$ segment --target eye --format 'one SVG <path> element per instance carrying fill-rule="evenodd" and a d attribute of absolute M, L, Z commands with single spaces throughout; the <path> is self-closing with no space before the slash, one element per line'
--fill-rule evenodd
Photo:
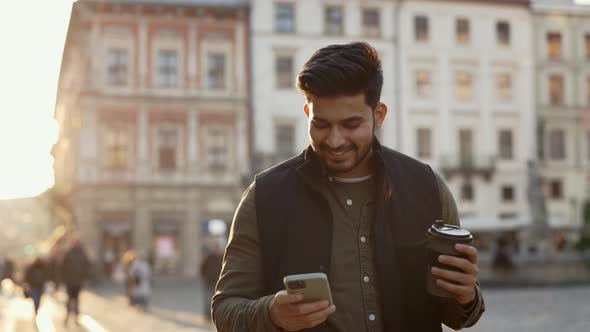
<path fill-rule="evenodd" d="M 356 121 L 354 122 L 346 123 L 344 124 L 344 128 L 349 129 L 355 129 L 359 127 L 360 126 L 360 122 Z"/>
<path fill-rule="evenodd" d="M 320 129 L 324 129 L 328 127 L 328 124 L 324 122 L 314 121 L 312 121 L 312 125 L 316 128 Z"/>

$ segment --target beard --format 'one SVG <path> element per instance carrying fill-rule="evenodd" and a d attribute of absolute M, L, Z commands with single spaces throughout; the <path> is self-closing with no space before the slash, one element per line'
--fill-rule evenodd
<path fill-rule="evenodd" d="M 331 149 L 323 144 L 319 147 L 320 153 L 318 155 L 323 166 L 329 174 L 338 174 L 347 173 L 355 169 L 360 164 L 368 158 L 372 150 L 372 140 L 363 150 L 359 149 L 357 145 L 352 144 L 335 149 Z M 351 156 L 347 159 L 340 161 L 334 161 L 322 155 L 330 152 L 343 153 L 351 153 Z"/>

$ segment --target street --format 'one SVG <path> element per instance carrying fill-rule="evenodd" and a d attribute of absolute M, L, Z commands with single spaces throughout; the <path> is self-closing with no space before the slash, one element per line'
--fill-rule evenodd
<path fill-rule="evenodd" d="M 575 287 L 515 289 L 515 288 L 483 290 L 486 303 L 486 311 L 480 321 L 468 331 L 479 332 L 490 332 L 494 331 L 509 332 L 552 332 L 556 331 L 563 332 L 581 332 L 590 330 L 590 286 L 579 286 Z"/>
<path fill-rule="evenodd" d="M 155 286 L 149 312 L 143 312 L 128 306 L 122 290 L 113 285 L 105 285 L 82 293 L 82 310 L 84 314 L 79 327 L 72 322 L 66 329 L 63 325 L 65 293 L 61 292 L 45 296 L 37 322 L 40 332 L 128 332 L 145 331 L 198 332 L 213 331 L 213 327 L 202 318 L 201 312 L 202 306 L 197 282 L 189 280 L 160 280 Z M 511 332 L 533 332 L 545 331 L 578 332 L 590 330 L 590 286 L 575 286 L 577 287 L 511 289 L 484 289 L 487 311 L 477 325 L 469 330 L 476 332 L 490 332 L 494 331 Z M 35 323 L 33 319 L 32 304 L 18 293 L 12 295 L 5 292 L 0 297 L 0 332 L 35 332 Z"/>
<path fill-rule="evenodd" d="M 128 305 L 122 289 L 116 285 L 108 284 L 81 293 L 81 312 L 80 327 L 71 320 L 68 326 L 64 327 L 63 320 L 65 316 L 64 304 L 67 297 L 63 291 L 53 293 L 49 292 L 44 295 L 38 317 L 34 320 L 32 301 L 24 298 L 18 288 L 3 291 L 0 295 L 0 332 L 35 332 L 37 327 L 39 332 L 146 332 L 150 331 L 199 332 L 213 331 L 212 325 L 204 320 L 202 313 L 202 304 L 200 292 L 197 281 L 193 280 L 164 280 L 156 280 L 150 307 L 146 313 Z"/>

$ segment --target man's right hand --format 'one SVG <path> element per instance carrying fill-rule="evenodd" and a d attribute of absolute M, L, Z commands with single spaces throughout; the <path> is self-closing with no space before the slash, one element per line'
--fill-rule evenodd
<path fill-rule="evenodd" d="M 276 293 L 270 304 L 269 311 L 271 320 L 276 326 L 288 331 L 297 331 L 302 329 L 314 327 L 324 322 L 329 315 L 333 314 L 336 310 L 335 305 L 329 305 L 328 301 L 321 301 L 306 303 L 298 303 L 303 300 L 303 295 L 298 293 L 290 294 L 284 289 Z"/>

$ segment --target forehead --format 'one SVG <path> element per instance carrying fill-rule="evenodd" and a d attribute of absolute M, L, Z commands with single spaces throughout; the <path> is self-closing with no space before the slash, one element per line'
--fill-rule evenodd
<path fill-rule="evenodd" d="M 367 116 L 371 114 L 371 107 L 366 103 L 364 94 L 361 94 L 353 96 L 324 97 L 312 97 L 308 104 L 309 106 L 311 115 L 316 118 L 321 118 L 327 120 L 345 118 L 354 115 Z"/>

